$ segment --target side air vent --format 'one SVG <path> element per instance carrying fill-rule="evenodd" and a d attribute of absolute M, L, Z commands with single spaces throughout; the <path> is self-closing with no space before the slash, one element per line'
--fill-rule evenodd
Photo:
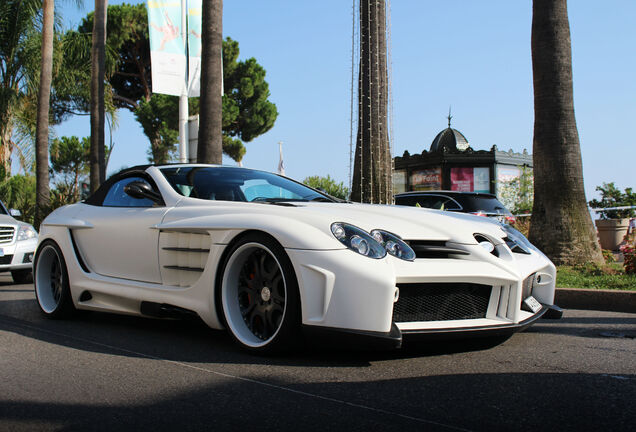
<path fill-rule="evenodd" d="M 210 251 L 211 239 L 208 233 L 166 232 L 160 232 L 160 262 L 162 279 L 165 285 L 169 285 L 183 287 L 188 287 L 196 283 L 205 269 Z"/>
<path fill-rule="evenodd" d="M 440 259 L 449 258 L 453 255 L 469 255 L 468 251 L 461 249 L 447 246 L 445 241 L 410 240 L 409 240 L 404 241 L 413 249 L 416 255 L 416 259 Z"/>

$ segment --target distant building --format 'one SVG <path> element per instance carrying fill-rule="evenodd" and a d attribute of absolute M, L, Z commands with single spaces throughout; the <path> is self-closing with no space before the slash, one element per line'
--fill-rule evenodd
<path fill-rule="evenodd" d="M 448 116 L 448 127 L 437 134 L 428 151 L 424 149 L 421 154 L 411 154 L 407 151 L 400 157 L 394 157 L 394 167 L 393 184 L 395 193 L 418 190 L 445 190 L 487 192 L 500 196 L 500 188 L 525 172 L 531 175 L 533 164 L 532 156 L 524 149 L 522 153 L 499 151 L 495 144 L 490 150 L 473 150 L 465 136 L 459 131 L 451 127 L 451 115 Z"/>

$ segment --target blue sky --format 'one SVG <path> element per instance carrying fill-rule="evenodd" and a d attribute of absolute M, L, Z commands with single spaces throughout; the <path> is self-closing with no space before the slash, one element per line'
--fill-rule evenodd
<path fill-rule="evenodd" d="M 490 0 L 486 1 L 452 0 L 393 0 L 391 4 L 394 154 L 417 153 L 429 148 L 434 136 L 447 125 L 448 108 L 452 106 L 453 126 L 464 134 L 474 149 L 485 150 L 496 144 L 499 149 L 532 152 L 533 104 L 530 42 L 531 20 L 531 1 Z M 248 144 L 243 163 L 246 167 L 275 171 L 278 164 L 278 142 L 282 140 L 286 175 L 299 180 L 311 175 L 330 176 L 347 184 L 349 165 L 352 5 L 350 0 L 295 1 L 291 0 L 226 0 L 224 4 L 223 33 L 239 42 L 241 59 L 253 57 L 266 69 L 272 100 L 278 107 L 279 116 L 273 129 Z M 620 188 L 635 187 L 636 145 L 632 126 L 636 117 L 635 34 L 636 2 L 632 0 L 613 0 L 606 2 L 590 0 L 571 0 L 568 5 L 572 37 L 575 111 L 582 149 L 585 185 L 588 200 L 596 196 L 594 189 L 603 182 L 615 182 Z M 108 169 L 109 174 L 125 167 L 147 162 L 148 141 L 131 114 L 123 109 L 118 114 L 118 126 L 112 136 L 115 146 Z M 80 10 L 71 2 L 55 2 L 67 28 L 75 28 L 94 4 L 86 1 L 84 10 Z M 68 120 L 54 130 L 57 135 L 89 136 L 90 130 L 88 115 Z M 110 5 L 123 2 L 111 0 Z"/>

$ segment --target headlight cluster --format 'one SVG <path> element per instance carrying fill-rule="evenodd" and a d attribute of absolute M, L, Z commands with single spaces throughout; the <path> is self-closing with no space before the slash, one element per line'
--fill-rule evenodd
<path fill-rule="evenodd" d="M 398 258 L 409 261 L 413 261 L 416 256 L 412 248 L 396 235 L 382 230 L 375 229 L 371 231 L 371 235 L 376 241 L 382 245 L 389 254 Z"/>
<path fill-rule="evenodd" d="M 17 238 L 16 236 L 17 241 L 23 241 L 35 238 L 37 238 L 38 235 L 35 229 L 30 225 L 25 225 L 27 224 L 23 225 L 20 225 L 18 229 Z"/>
<path fill-rule="evenodd" d="M 507 235 L 506 243 L 513 252 L 527 254 L 531 254 L 530 250 L 536 249 L 534 247 L 521 232 L 507 224 L 502 224 L 502 228 L 503 228 Z"/>
<path fill-rule="evenodd" d="M 334 236 L 343 244 L 348 248 L 360 254 L 371 258 L 378 259 L 385 257 L 387 253 L 401 259 L 411 261 L 415 259 L 415 253 L 408 245 L 397 236 L 391 233 L 381 230 L 374 230 L 369 233 L 353 225 L 340 222 L 336 222 L 331 225 L 331 230 Z"/>

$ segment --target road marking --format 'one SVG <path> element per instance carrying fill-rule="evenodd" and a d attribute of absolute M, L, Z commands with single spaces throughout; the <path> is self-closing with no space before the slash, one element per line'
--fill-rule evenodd
<path fill-rule="evenodd" d="M 233 379 L 300 395 L 373 412 L 397 417 L 416 422 L 440 427 L 455 431 L 472 432 L 471 430 L 438 422 L 421 418 L 398 413 L 382 409 L 317 394 L 294 389 L 289 387 L 273 384 L 267 382 L 226 373 L 178 361 L 171 360 L 99 342 L 46 329 L 33 325 L 28 324 L 24 321 L 11 317 L 3 316 L 0 321 L 13 326 L 26 328 L 98 346 L 121 352 L 164 362 L 183 367 L 227 378 Z M 5 319 L 2 318 L 11 318 L 11 322 Z"/>

